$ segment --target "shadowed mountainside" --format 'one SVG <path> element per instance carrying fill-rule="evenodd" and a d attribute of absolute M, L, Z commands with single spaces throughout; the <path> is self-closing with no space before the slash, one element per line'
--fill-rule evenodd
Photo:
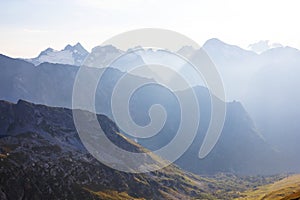
<path fill-rule="evenodd" d="M 0 124 L 1 135 L 0 142 L 1 159 L 0 172 L 0 195 L 1 199 L 66 199 L 108 199 L 108 196 L 113 196 L 114 199 L 120 198 L 125 199 L 166 199 L 212 198 L 208 193 L 207 184 L 198 177 L 182 171 L 173 165 L 159 171 L 151 172 L 143 174 L 133 174 L 116 171 L 104 165 L 91 156 L 82 144 L 78 136 L 72 120 L 72 110 L 61 108 L 48 107 L 41 105 L 35 105 L 24 101 L 20 101 L 16 104 L 0 101 L 0 115 L 1 119 Z M 117 133 L 118 129 L 112 121 L 103 115 L 98 115 L 98 120 L 106 135 L 114 142 L 118 143 L 119 147 L 136 152 L 145 152 L 145 149 Z M 158 161 L 153 158 L 153 163 Z"/>

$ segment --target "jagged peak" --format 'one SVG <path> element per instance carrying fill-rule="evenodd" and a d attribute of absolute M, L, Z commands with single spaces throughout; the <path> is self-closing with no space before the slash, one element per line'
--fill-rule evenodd
<path fill-rule="evenodd" d="M 67 44 L 63 50 L 68 50 L 74 47 L 69 44 L 68 45 Z"/>
<path fill-rule="evenodd" d="M 77 42 L 76 44 L 72 46 L 73 45 L 68 44 L 63 50 L 67 50 L 72 51 L 76 50 L 81 53 L 83 54 L 87 54 L 88 53 L 86 49 L 80 44 L 82 43 Z"/>
<path fill-rule="evenodd" d="M 78 47 L 83 48 L 82 44 L 79 42 L 77 42 L 74 46 L 74 47 Z"/>
<path fill-rule="evenodd" d="M 46 54 L 50 52 L 54 52 L 55 50 L 53 48 L 49 47 L 47 48 L 41 52 L 38 56 L 38 57 Z"/>

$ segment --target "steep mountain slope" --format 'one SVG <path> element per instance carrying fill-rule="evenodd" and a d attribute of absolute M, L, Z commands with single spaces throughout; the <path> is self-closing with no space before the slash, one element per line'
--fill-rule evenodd
<path fill-rule="evenodd" d="M 75 66 L 58 64 L 44 63 L 37 66 L 22 60 L 14 59 L 1 55 L 0 56 L 0 69 L 1 71 L 0 76 L 1 88 L 0 92 L 2 100 L 7 100 L 12 102 L 16 102 L 20 99 L 22 99 L 37 103 L 40 103 L 48 105 L 55 105 L 59 106 L 70 107 L 71 103 L 71 97 L 74 80 L 79 67 Z"/>
<path fill-rule="evenodd" d="M 102 164 L 92 157 L 86 150 L 80 141 L 74 126 L 72 116 L 72 110 L 61 108 L 48 107 L 41 105 L 35 105 L 24 101 L 20 101 L 16 104 L 0 101 L 0 128 L 1 132 L 0 143 L 0 195 L 1 199 L 89 199 L 190 199 L 197 198 L 214 199 L 209 195 L 210 191 L 207 185 L 208 181 L 188 173 L 184 172 L 172 165 L 162 170 L 143 174 L 133 174 L 116 171 Z M 114 142 L 118 143 L 119 147 L 136 152 L 145 152 L 144 148 L 132 142 L 130 142 L 118 133 L 118 129 L 112 121 L 103 115 L 98 115 L 98 120 L 108 138 Z M 153 162 L 160 162 L 158 161 L 153 158 Z"/>
<path fill-rule="evenodd" d="M 227 63 L 229 63 L 236 60 L 240 60 L 240 61 L 251 58 L 251 57 L 255 57 L 258 55 L 257 54 L 251 51 L 245 50 L 235 45 L 231 45 L 224 42 L 216 38 L 213 38 L 208 40 L 204 43 L 203 47 L 208 54 L 208 55 L 213 56 L 213 60 L 219 63 L 229 62 Z"/>
<path fill-rule="evenodd" d="M 198 99 L 200 111 L 200 122 L 197 134 L 191 145 L 188 149 L 175 163 L 182 168 L 188 171 L 199 174 L 208 174 L 218 172 L 229 172 L 241 174 L 271 174 L 284 171 L 290 164 L 281 164 L 287 161 L 280 152 L 275 151 L 263 138 L 256 129 L 254 124 L 250 117 L 243 107 L 240 102 L 235 102 L 227 103 L 227 110 L 225 124 L 220 138 L 211 153 L 205 159 L 199 159 L 198 154 L 209 124 L 211 116 L 211 108 L 210 95 L 207 89 L 202 87 L 195 87 L 194 90 Z M 143 125 L 147 125 L 151 119 L 148 116 L 148 111 L 152 104 L 160 104 L 164 107 L 168 117 L 161 131 L 156 135 L 150 138 L 139 138 L 138 143 L 149 149 L 154 150 L 158 149 L 168 144 L 176 134 L 180 123 L 181 118 L 180 107 L 179 103 L 174 95 L 164 87 L 152 85 L 142 88 L 133 95 L 130 104 L 130 108 L 132 116 L 136 123 Z M 186 91 L 181 91 L 183 97 Z M 187 132 L 192 130 L 186 130 Z"/>
<path fill-rule="evenodd" d="M 255 52 L 249 51 L 243 49 L 237 46 L 228 44 L 221 41 L 217 39 L 209 39 L 203 46 L 203 48 L 211 59 L 217 68 L 222 78 L 226 94 L 226 97 L 228 101 L 236 100 L 240 101 L 244 94 L 243 88 L 247 87 L 250 79 L 260 66 L 254 64 L 258 56 Z"/>

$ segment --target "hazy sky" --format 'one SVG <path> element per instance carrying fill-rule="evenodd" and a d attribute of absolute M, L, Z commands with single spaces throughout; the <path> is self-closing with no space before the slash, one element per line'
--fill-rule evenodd
<path fill-rule="evenodd" d="M 170 29 L 182 33 L 196 41 L 201 45 L 208 39 L 215 37 L 229 43 L 245 47 L 251 43 L 266 39 L 300 48 L 300 13 L 297 1 L 273 1 L 251 0 L 247 1 L 237 0 L 187 0 L 181 1 L 167 0 L 54 0 L 0 0 L 0 53 L 15 57 L 36 57 L 41 50 L 50 47 L 60 50 L 67 44 L 74 44 L 79 41 L 89 50 L 110 37 L 119 33 L 133 29 L 150 27 Z"/>

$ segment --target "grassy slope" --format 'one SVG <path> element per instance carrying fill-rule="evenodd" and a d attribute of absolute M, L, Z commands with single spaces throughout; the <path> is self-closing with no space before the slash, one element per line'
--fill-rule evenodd
<path fill-rule="evenodd" d="M 103 191 L 95 192 L 89 189 L 85 188 L 84 189 L 93 194 L 97 197 L 101 199 L 112 200 L 146 200 L 143 198 L 135 198 L 129 195 L 125 192 L 120 192 L 111 190 L 107 190 Z"/>
<path fill-rule="evenodd" d="M 259 187 L 255 190 L 252 190 L 242 193 L 243 198 L 237 198 L 240 200 L 257 200 L 261 199 L 268 200 L 290 200 L 294 199 L 295 200 L 300 199 L 300 175 L 293 175 L 272 184 Z"/>

